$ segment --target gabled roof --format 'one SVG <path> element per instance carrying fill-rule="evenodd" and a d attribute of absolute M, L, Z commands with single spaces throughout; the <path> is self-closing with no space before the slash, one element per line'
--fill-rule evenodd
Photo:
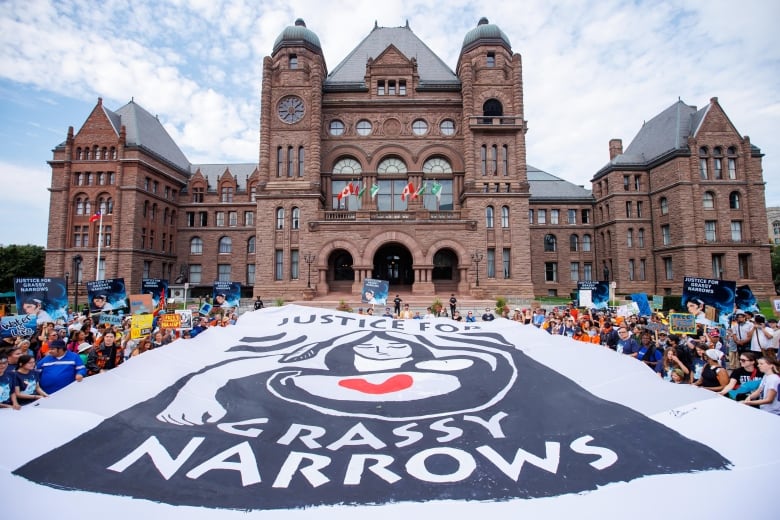
<path fill-rule="evenodd" d="M 104 108 L 105 112 L 118 135 L 122 125 L 126 128 L 126 143 L 130 146 L 137 146 L 147 149 L 181 169 L 186 171 L 190 171 L 190 162 L 170 136 L 158 119 L 132 100 L 124 106 L 114 112 Z"/>
<path fill-rule="evenodd" d="M 228 169 L 236 180 L 238 190 L 245 190 L 247 187 L 247 180 L 254 172 L 258 167 L 258 163 L 232 163 L 230 164 L 192 164 L 190 170 L 193 175 L 199 170 L 207 182 L 210 190 L 216 190 L 219 179 Z"/>
<path fill-rule="evenodd" d="M 441 86 L 445 88 L 460 87 L 460 80 L 450 68 L 414 34 L 407 24 L 406 26 L 389 28 L 376 26 L 341 63 L 339 63 L 325 81 L 325 88 L 351 86 L 365 88 L 366 63 L 369 58 L 374 59 L 382 53 L 388 46 L 392 44 L 409 59 L 416 58 L 421 87 Z"/>
<path fill-rule="evenodd" d="M 679 150 L 687 150 L 688 146 L 687 142 L 688 138 L 693 135 L 706 114 L 709 106 L 697 111 L 697 108 L 678 101 L 644 124 L 636 136 L 622 154 L 615 157 L 610 164 L 618 166 L 627 165 L 645 164 L 672 151 Z"/>
<path fill-rule="evenodd" d="M 592 200 L 592 191 L 584 188 L 527 164 L 527 177 L 530 187 L 530 201 L 536 201 L 550 199 L 560 200 L 561 199 L 585 199 Z"/>

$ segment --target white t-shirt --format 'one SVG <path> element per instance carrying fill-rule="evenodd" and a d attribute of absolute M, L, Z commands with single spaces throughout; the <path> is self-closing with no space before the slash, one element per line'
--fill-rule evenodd
<path fill-rule="evenodd" d="M 776 374 L 770 374 L 763 377 L 759 389 L 761 392 L 761 398 L 764 399 L 769 390 L 775 389 L 775 398 L 772 403 L 760 405 L 760 409 L 775 414 L 780 415 L 780 402 L 778 399 L 778 385 L 780 385 L 780 377 Z"/>

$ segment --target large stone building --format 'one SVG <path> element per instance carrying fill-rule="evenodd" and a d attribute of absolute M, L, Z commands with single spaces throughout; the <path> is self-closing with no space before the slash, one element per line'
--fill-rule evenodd
<path fill-rule="evenodd" d="M 191 164 L 155 117 L 133 101 L 113 112 L 99 102 L 80 129 L 54 149 L 46 272 L 50 277 L 81 269 L 83 279 L 123 277 L 131 291 L 139 289 L 142 277 L 187 281 L 196 293 L 206 293 L 216 279 L 242 282 L 246 295 L 300 299 L 304 293 L 357 295 L 365 278 L 387 279 L 395 289 L 425 295 L 513 296 L 568 295 L 580 280 L 611 278 L 620 292 L 680 293 L 683 275 L 718 276 L 747 283 L 763 294 L 771 291 L 760 151 L 737 133 L 715 100 L 702 111 L 679 102 L 646 124 L 624 153 L 620 141 L 610 141 L 610 162 L 593 177 L 594 192 L 527 165 L 521 58 L 500 28 L 484 19 L 465 36 L 454 72 L 407 27 L 376 27 L 329 74 L 318 37 L 299 20 L 281 33 L 263 64 L 258 163 L 245 164 Z M 104 215 L 101 260 L 97 262 L 97 226 L 89 218 L 99 208 Z"/>

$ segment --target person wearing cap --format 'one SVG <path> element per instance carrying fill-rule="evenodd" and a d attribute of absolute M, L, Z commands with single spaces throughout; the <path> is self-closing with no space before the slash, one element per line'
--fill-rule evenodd
<path fill-rule="evenodd" d="M 600 336 L 600 343 L 605 346 L 613 350 L 617 350 L 618 342 L 620 338 L 616 330 L 613 328 L 611 319 L 607 317 L 604 320 L 604 322 Z"/>
<path fill-rule="evenodd" d="M 20 409 L 20 406 L 17 401 L 13 386 L 14 377 L 13 376 L 13 372 L 8 371 L 8 358 L 4 355 L 0 355 L 0 409 L 5 408 Z"/>
<path fill-rule="evenodd" d="M 734 342 L 736 343 L 738 352 L 742 352 L 751 350 L 751 342 L 754 329 L 753 324 L 748 321 L 746 313 L 739 309 L 735 314 L 736 323 L 732 324 L 730 329 Z"/>
<path fill-rule="evenodd" d="M 774 342 L 774 332 L 776 331 L 769 326 L 765 317 L 760 314 L 756 314 L 754 318 L 754 331 L 753 336 L 751 339 L 750 350 L 759 354 L 760 355 L 767 355 L 766 351 Z"/>
<path fill-rule="evenodd" d="M 482 322 L 483 321 L 492 321 L 495 319 L 495 315 L 493 313 L 490 308 L 485 308 L 485 311 L 481 317 Z"/>
<path fill-rule="evenodd" d="M 727 370 L 721 366 L 721 360 L 723 353 L 715 349 L 706 349 L 705 354 L 707 363 L 702 370 L 701 377 L 693 384 L 714 392 L 719 392 L 729 384 L 729 378 Z"/>
<path fill-rule="evenodd" d="M 55 340 L 49 344 L 49 353 L 37 363 L 37 368 L 40 372 L 40 385 L 47 394 L 51 394 L 60 390 L 74 381 L 81 381 L 86 374 L 86 368 L 79 355 L 68 350 L 64 341 L 60 340 Z"/>

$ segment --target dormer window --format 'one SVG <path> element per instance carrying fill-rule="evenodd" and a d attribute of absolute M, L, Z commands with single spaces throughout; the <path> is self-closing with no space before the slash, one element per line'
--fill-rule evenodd
<path fill-rule="evenodd" d="M 385 94 L 385 81 L 380 79 L 377 83 L 377 95 L 382 96 L 386 95 Z"/>
<path fill-rule="evenodd" d="M 292 53 L 289 57 L 288 65 L 289 63 L 289 69 L 297 69 L 298 67 L 298 60 L 297 55 L 293 54 Z"/>
<path fill-rule="evenodd" d="M 406 81 L 404 80 L 399 80 L 398 85 L 398 95 L 401 96 L 405 96 L 406 94 Z"/>
<path fill-rule="evenodd" d="M 395 95 L 396 93 L 396 81 L 394 80 L 389 80 L 388 83 L 388 95 Z"/>
<path fill-rule="evenodd" d="M 493 52 L 488 52 L 487 55 L 487 59 L 486 61 L 487 67 L 495 67 L 495 53 Z"/>

